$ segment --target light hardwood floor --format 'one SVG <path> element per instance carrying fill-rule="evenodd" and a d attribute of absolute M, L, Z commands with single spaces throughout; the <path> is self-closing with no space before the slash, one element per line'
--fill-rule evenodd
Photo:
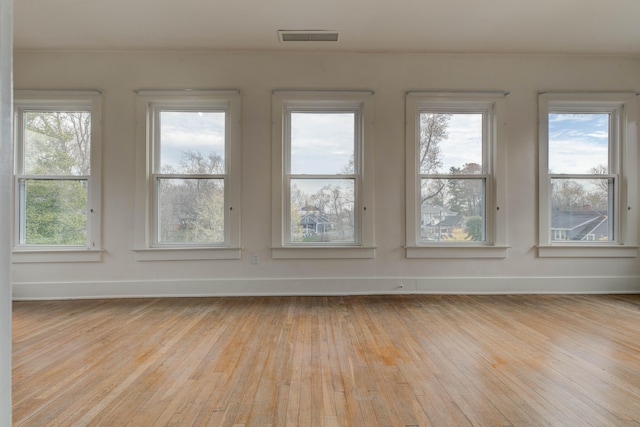
<path fill-rule="evenodd" d="M 605 426 L 640 425 L 640 296 L 400 296 L 141 299 L 28 302 L 14 302 L 13 383 L 14 422 L 16 426 L 400 426 L 510 425 Z"/>

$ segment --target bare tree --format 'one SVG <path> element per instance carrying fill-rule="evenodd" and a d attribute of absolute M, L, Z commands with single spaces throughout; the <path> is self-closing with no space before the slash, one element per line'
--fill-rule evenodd
<path fill-rule="evenodd" d="M 447 114 L 429 113 L 420 113 L 420 120 L 419 151 L 419 170 L 421 174 L 437 174 L 442 164 L 441 155 L 439 143 L 448 138 L 448 128 L 451 115 Z M 424 180 L 422 183 L 421 202 L 437 197 L 445 190 L 445 182 L 442 180 Z"/>
<path fill-rule="evenodd" d="M 567 179 L 558 179 L 552 181 L 552 209 L 555 211 L 567 211 L 578 208 L 582 208 L 585 203 L 585 189 L 580 183 L 575 180 Z"/>
<path fill-rule="evenodd" d="M 200 151 L 190 149 L 183 152 L 181 160 L 181 165 L 185 173 L 192 174 L 214 175 L 215 174 L 224 174 L 225 170 L 225 167 L 223 159 L 220 155 L 214 152 L 210 152 L 204 156 Z"/>
<path fill-rule="evenodd" d="M 609 198 L 609 194 L 612 188 L 612 180 L 604 177 L 592 180 L 592 183 L 596 190 L 588 195 L 590 204 L 595 207 L 601 208 L 607 206 L 607 202 Z M 595 175 L 605 175 L 609 174 L 608 166 L 600 165 L 593 167 L 589 170 L 589 173 Z"/>
<path fill-rule="evenodd" d="M 170 242 L 220 242 L 224 240 L 224 178 L 219 178 L 187 177 L 183 178 L 163 178 L 159 187 L 160 213 L 160 240 Z M 213 175 L 224 174 L 225 168 L 223 158 L 213 151 L 205 155 L 196 150 L 187 150 L 182 153 L 180 173 L 191 175 Z M 162 172 L 167 174 L 176 173 L 175 169 L 169 165 L 165 165 Z"/>

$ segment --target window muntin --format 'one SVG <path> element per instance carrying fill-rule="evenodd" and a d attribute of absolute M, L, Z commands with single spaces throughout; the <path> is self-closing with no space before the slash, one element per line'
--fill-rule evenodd
<path fill-rule="evenodd" d="M 285 172 L 287 204 L 289 208 L 285 238 L 286 244 L 313 245 L 356 245 L 360 243 L 360 236 L 356 212 L 359 208 L 358 195 L 360 183 L 360 160 L 358 147 L 361 145 L 359 127 L 361 120 L 360 106 L 353 108 L 317 106 L 311 104 L 304 106 L 292 106 L 285 109 L 285 124 L 289 138 L 286 142 L 286 152 Z"/>
<path fill-rule="evenodd" d="M 53 251 L 74 251 L 78 249 L 99 249 L 101 245 L 100 218 L 100 94 L 95 92 L 23 91 L 17 90 L 15 94 L 15 138 L 16 142 L 15 173 L 16 223 L 15 242 L 16 250 L 37 253 Z M 21 258 L 23 262 L 45 261 L 50 258 L 37 256 L 36 258 Z M 87 260 L 96 260 L 92 254 Z"/>
<path fill-rule="evenodd" d="M 425 106 L 419 110 L 417 150 L 418 154 L 419 188 L 420 229 L 418 240 L 421 244 L 440 243 L 451 243 L 486 242 L 487 213 L 486 209 L 487 183 L 490 165 L 488 161 L 489 147 L 487 137 L 488 111 L 484 110 L 436 109 Z"/>
<path fill-rule="evenodd" d="M 228 179 L 227 170 L 227 113 L 225 109 L 207 107 L 195 108 L 157 104 L 152 104 L 155 132 L 153 141 L 152 192 L 154 202 L 153 207 L 153 244 L 159 246 L 228 245 L 228 219 L 226 183 Z"/>

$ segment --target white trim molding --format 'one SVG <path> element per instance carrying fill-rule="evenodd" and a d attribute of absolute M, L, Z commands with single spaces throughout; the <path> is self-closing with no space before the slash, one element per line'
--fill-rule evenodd
<path fill-rule="evenodd" d="M 102 115 L 102 91 L 85 89 L 75 90 L 49 90 L 15 89 L 14 94 L 14 144 L 15 150 L 14 159 L 14 215 L 13 262 L 23 263 L 62 262 L 94 262 L 101 261 L 102 247 Z M 62 181 L 75 178 L 79 182 L 87 182 L 86 229 L 86 244 L 70 245 L 61 244 L 52 246 L 22 242 L 21 229 L 24 224 L 20 207 L 22 198 L 19 186 L 20 179 L 56 179 Z M 25 135 L 22 126 L 24 118 L 23 113 L 30 110 L 48 111 L 78 111 L 90 114 L 90 158 L 89 172 L 86 176 L 80 175 L 26 175 L 24 164 L 24 152 Z"/>
<path fill-rule="evenodd" d="M 598 277 L 566 276 L 540 277 L 341 277 L 319 278 L 284 277 L 280 278 L 233 278 L 186 280 L 158 280 L 91 282 L 23 282 L 14 284 L 14 300 L 85 299 L 110 298 L 258 296 L 289 296 L 298 295 L 321 296 L 344 295 L 439 294 L 542 294 L 546 293 L 563 294 L 579 293 L 583 294 L 640 293 L 640 276 L 608 276 Z"/>
<path fill-rule="evenodd" d="M 375 257 L 374 220 L 374 180 L 373 171 L 374 163 L 373 122 L 373 91 L 287 91 L 275 90 L 272 96 L 272 257 L 276 259 L 300 259 L 371 258 Z M 301 178 L 338 179 L 342 178 L 354 180 L 354 241 L 342 244 L 338 242 L 292 242 L 290 225 L 291 221 L 290 190 L 290 181 L 294 177 Z M 291 114 L 297 111 L 303 111 L 324 113 L 332 111 L 348 111 L 354 113 L 354 138 L 353 169 L 352 173 L 323 175 L 292 174 L 290 157 L 291 141 Z"/>
<path fill-rule="evenodd" d="M 215 260 L 232 260 L 241 258 L 240 238 L 241 233 L 241 94 L 239 90 L 230 89 L 176 90 L 157 90 L 136 90 L 136 183 L 135 227 L 134 256 L 136 261 Z M 224 191 L 225 204 L 224 209 L 224 242 L 212 244 L 182 244 L 160 243 L 157 236 L 156 193 L 154 177 L 159 176 L 154 169 L 158 168 L 157 128 L 158 124 L 155 116 L 164 109 L 177 109 L 187 111 L 196 111 L 200 108 L 225 111 L 225 172 L 220 178 L 225 180 Z"/>
<path fill-rule="evenodd" d="M 638 175 L 637 171 L 638 157 L 637 143 L 638 139 L 638 111 L 636 95 L 632 92 L 539 92 L 538 97 L 538 156 L 539 178 L 538 189 L 539 193 L 538 256 L 542 258 L 556 257 L 565 258 L 593 258 L 598 257 L 629 258 L 638 256 Z M 552 234 L 552 179 L 588 179 L 599 175 L 593 172 L 578 174 L 565 171 L 550 171 L 549 148 L 549 117 L 551 113 L 574 114 L 585 114 L 596 113 L 609 115 L 608 132 L 608 163 L 606 173 L 601 175 L 615 183 L 609 195 L 609 209 L 606 216 L 610 227 L 608 240 L 574 241 L 554 240 Z"/>
<path fill-rule="evenodd" d="M 433 92 L 413 91 L 406 94 L 405 160 L 406 174 L 406 238 L 405 254 L 407 258 L 506 258 L 508 253 L 507 237 L 506 126 L 506 97 L 509 93 L 504 91 L 486 92 Z M 422 239 L 423 227 L 421 180 L 426 177 L 437 179 L 461 179 L 480 178 L 483 182 L 483 241 L 450 242 L 446 241 L 429 241 Z M 482 114 L 481 173 L 462 175 L 430 170 L 428 174 L 420 168 L 421 115 L 425 113 L 442 114 L 462 114 L 469 113 Z"/>

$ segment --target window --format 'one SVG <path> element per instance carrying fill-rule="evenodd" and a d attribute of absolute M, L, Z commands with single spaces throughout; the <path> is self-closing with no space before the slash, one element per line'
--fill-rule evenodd
<path fill-rule="evenodd" d="M 144 160 L 140 166 L 138 184 L 144 206 L 139 206 L 137 211 L 146 213 L 139 221 L 141 225 L 138 237 L 137 259 L 142 261 L 172 259 L 231 259 L 240 257 L 239 242 L 239 132 L 240 94 L 232 91 L 158 92 L 139 91 L 139 123 L 145 124 L 139 130 L 139 158 Z"/>
<path fill-rule="evenodd" d="M 274 237 L 272 254 L 274 258 L 373 258 L 373 217 L 372 191 L 371 114 L 372 92 L 285 92 L 277 91 L 273 98 L 273 184 L 273 199 Z"/>
<path fill-rule="evenodd" d="M 558 94 L 546 93 L 540 95 L 540 256 L 604 256 L 602 249 L 608 247 L 616 251 L 605 252 L 612 256 L 627 256 L 636 252 L 622 247 L 630 241 L 628 216 L 631 212 L 628 193 L 635 185 L 624 175 L 631 170 L 624 162 L 635 149 L 630 142 L 631 132 L 627 132 L 629 110 L 635 102 L 629 102 L 635 97 L 631 94 Z M 626 190 L 622 184 L 628 182 Z"/>
<path fill-rule="evenodd" d="M 506 255 L 504 210 L 504 146 L 499 117 L 503 115 L 505 93 L 443 93 L 413 92 L 407 95 L 406 163 L 407 169 L 407 256 L 411 258 L 434 257 L 502 257 Z"/>
<path fill-rule="evenodd" d="M 15 200 L 16 214 L 14 262 L 97 261 L 101 260 L 101 197 L 100 193 L 101 165 L 101 93 L 91 91 L 19 91 L 15 92 Z"/>

